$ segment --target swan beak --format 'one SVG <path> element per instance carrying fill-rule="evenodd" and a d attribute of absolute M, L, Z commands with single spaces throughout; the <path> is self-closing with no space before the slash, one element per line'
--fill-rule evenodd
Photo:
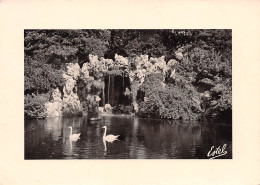
<path fill-rule="evenodd" d="M 104 128 L 105 128 L 105 126 L 101 127 Z"/>

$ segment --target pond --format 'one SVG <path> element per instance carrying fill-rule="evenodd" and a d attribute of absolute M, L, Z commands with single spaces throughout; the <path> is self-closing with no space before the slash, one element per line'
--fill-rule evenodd
<path fill-rule="evenodd" d="M 175 121 L 154 119 L 147 119 L 128 116 L 115 116 L 102 116 L 101 121 L 88 121 L 86 117 L 63 117 L 51 118 L 40 120 L 25 120 L 25 159 L 209 159 L 207 155 L 213 145 L 215 147 L 226 145 L 227 154 L 221 156 L 215 159 L 232 159 L 232 128 L 231 124 L 220 123 L 192 122 Z M 107 134 L 120 135 L 119 139 L 111 143 L 103 141 L 104 125 L 107 125 Z M 70 132 L 69 125 L 73 128 L 73 133 L 81 133 L 79 140 L 75 141 L 70 140 L 69 136 Z"/>

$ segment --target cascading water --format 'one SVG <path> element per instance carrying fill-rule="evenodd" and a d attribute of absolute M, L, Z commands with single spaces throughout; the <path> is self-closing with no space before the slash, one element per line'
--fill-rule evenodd
<path fill-rule="evenodd" d="M 102 96 L 103 108 L 105 105 L 105 82 L 104 85 L 102 89 Z"/>
<path fill-rule="evenodd" d="M 110 100 L 109 96 L 110 92 L 109 94 L 110 90 L 110 76 L 109 74 L 108 81 L 108 87 L 107 100 L 108 105 L 110 103 L 109 98 Z"/>
<path fill-rule="evenodd" d="M 123 93 L 124 91 L 124 72 L 123 74 Z M 123 99 L 123 104 L 125 104 L 124 97 Z"/>
<path fill-rule="evenodd" d="M 110 99 L 110 103 L 113 107 L 115 103 L 115 96 L 114 89 L 115 91 L 114 84 L 114 75 L 112 75 L 111 78 L 111 86 L 110 91 L 111 89 Z"/>
<path fill-rule="evenodd" d="M 100 106 L 103 106 L 105 104 L 109 104 L 113 107 L 120 104 L 121 105 L 130 105 L 130 101 L 129 97 L 124 95 L 125 89 L 126 88 L 130 89 L 130 83 L 129 78 L 121 75 L 108 74 L 104 80 L 105 84 L 104 90 L 101 92 L 100 97 L 102 97 L 103 101 L 101 103 L 100 101 Z M 105 103 L 104 101 L 105 99 Z"/>

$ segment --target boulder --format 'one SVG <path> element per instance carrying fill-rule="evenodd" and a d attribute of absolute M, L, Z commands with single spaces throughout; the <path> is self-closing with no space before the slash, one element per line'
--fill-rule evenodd
<path fill-rule="evenodd" d="M 57 88 L 53 91 L 52 95 L 53 101 L 56 102 L 62 102 L 61 95 L 61 93 L 59 89 Z"/>
<path fill-rule="evenodd" d="M 53 98 L 52 102 L 49 102 L 45 103 L 45 107 L 46 111 L 45 113 L 46 117 L 55 117 L 62 116 L 62 106 L 63 108 L 62 104 L 61 93 L 57 87 L 53 92 L 52 95 L 52 100 Z"/>
<path fill-rule="evenodd" d="M 96 102 L 98 102 L 102 99 L 97 95 L 95 95 L 94 97 Z"/>
<path fill-rule="evenodd" d="M 134 107 L 130 105 L 129 106 L 125 106 L 125 108 L 124 113 L 129 114 L 133 113 L 134 111 Z"/>
<path fill-rule="evenodd" d="M 176 76 L 175 69 L 171 72 L 170 77 L 171 79 L 175 80 L 176 78 Z"/>
<path fill-rule="evenodd" d="M 168 61 L 167 65 L 172 68 L 173 67 L 178 63 L 178 61 L 174 59 L 172 59 Z"/>
<path fill-rule="evenodd" d="M 127 106 L 120 104 L 116 105 L 113 109 L 113 113 L 118 114 L 130 114 L 134 112 L 133 106 L 129 105 Z"/>
<path fill-rule="evenodd" d="M 104 112 L 104 107 L 98 107 L 99 112 Z"/>
<path fill-rule="evenodd" d="M 60 102 L 52 102 L 54 103 L 49 102 L 47 103 L 45 103 L 46 113 L 46 117 L 55 117 L 62 116 L 62 103 Z"/>
<path fill-rule="evenodd" d="M 134 111 L 137 112 L 138 112 L 139 108 L 139 105 L 134 101 L 132 104 L 134 108 Z"/>
<path fill-rule="evenodd" d="M 212 100 L 214 101 L 211 101 L 210 106 L 212 106 L 212 107 L 216 105 L 217 105 L 218 102 L 216 100 Z"/>
<path fill-rule="evenodd" d="M 125 106 L 121 104 L 117 104 L 117 105 L 113 107 L 113 113 L 116 114 L 123 114 L 124 112 Z"/>
<path fill-rule="evenodd" d="M 112 108 L 110 104 L 105 104 L 104 109 L 106 112 L 110 112 L 111 113 L 112 112 Z"/>
<path fill-rule="evenodd" d="M 178 60 L 182 60 L 183 59 L 183 55 L 181 51 L 177 51 L 175 52 L 175 56 Z"/>
<path fill-rule="evenodd" d="M 80 74 L 80 66 L 76 63 L 69 63 L 68 65 L 67 63 L 66 70 L 66 74 L 70 76 L 74 79 L 76 80 Z"/>
<path fill-rule="evenodd" d="M 205 93 L 200 93 L 200 96 L 201 100 L 206 101 L 210 99 L 211 97 L 209 92 L 207 91 L 203 92 Z"/>

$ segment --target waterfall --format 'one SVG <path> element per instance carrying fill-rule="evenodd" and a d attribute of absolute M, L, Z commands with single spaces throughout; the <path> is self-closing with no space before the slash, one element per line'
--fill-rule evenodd
<path fill-rule="evenodd" d="M 128 79 L 124 77 L 124 73 L 123 76 L 117 76 L 113 74 L 108 74 L 108 75 L 105 80 L 105 88 L 103 94 L 100 96 L 105 96 L 105 104 L 111 104 L 109 105 L 114 106 L 117 104 L 124 104 L 122 105 L 128 104 L 128 97 L 124 96 L 123 94 L 127 86 L 127 82 L 124 81 Z"/>
<path fill-rule="evenodd" d="M 123 91 L 124 89 L 124 72 L 123 74 Z"/>
<path fill-rule="evenodd" d="M 110 87 L 110 75 L 109 73 L 108 86 L 108 91 L 107 95 L 108 93 L 107 98 L 107 103 L 109 104 L 110 103 L 109 99 L 110 99 L 109 95 Z"/>
<path fill-rule="evenodd" d="M 111 82 L 111 93 L 110 95 L 111 97 L 110 103 L 113 107 L 115 103 L 115 99 L 114 86 L 114 75 L 112 75 Z"/>
<path fill-rule="evenodd" d="M 102 96 L 103 104 L 103 108 L 105 105 L 105 91 L 104 93 L 105 89 L 105 82 L 102 89 Z"/>
<path fill-rule="evenodd" d="M 123 75 L 123 94 L 125 89 L 124 88 L 124 72 Z M 123 95 L 123 105 L 125 105 L 125 103 L 124 99 L 125 99 Z"/>

